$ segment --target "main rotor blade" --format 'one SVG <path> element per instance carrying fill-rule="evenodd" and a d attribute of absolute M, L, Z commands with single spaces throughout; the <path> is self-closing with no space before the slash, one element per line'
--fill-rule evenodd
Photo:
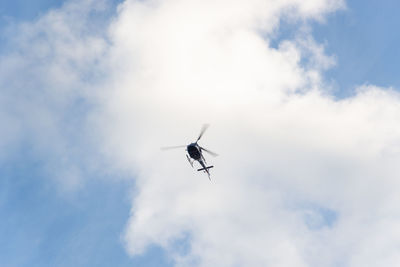
<path fill-rule="evenodd" d="M 199 136 L 197 140 L 196 139 L 196 143 L 200 140 L 204 133 L 207 129 L 209 126 L 209 124 L 204 124 L 202 128 Z"/>
<path fill-rule="evenodd" d="M 200 146 L 201 150 L 203 150 L 211 155 L 215 157 L 219 155 L 218 154 L 209 150 L 202 147 L 201 148 Z"/>
<path fill-rule="evenodd" d="M 164 150 L 169 150 L 174 149 L 186 147 L 186 145 L 181 145 L 179 146 L 173 146 L 165 147 L 161 147 L 161 150 L 166 151 Z"/>

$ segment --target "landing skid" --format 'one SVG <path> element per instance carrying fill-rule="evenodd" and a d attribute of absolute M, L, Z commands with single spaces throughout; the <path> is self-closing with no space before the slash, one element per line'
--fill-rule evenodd
<path fill-rule="evenodd" d="M 192 167 L 193 169 L 193 163 L 190 159 L 188 155 L 186 155 L 187 159 Z"/>

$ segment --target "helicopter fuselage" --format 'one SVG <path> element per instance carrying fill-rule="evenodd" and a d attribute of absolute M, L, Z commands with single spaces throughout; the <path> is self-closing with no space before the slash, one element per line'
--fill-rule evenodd
<path fill-rule="evenodd" d="M 193 143 L 187 146 L 187 151 L 190 157 L 195 160 L 201 160 L 201 153 L 199 148 L 197 144 L 195 143 Z"/>

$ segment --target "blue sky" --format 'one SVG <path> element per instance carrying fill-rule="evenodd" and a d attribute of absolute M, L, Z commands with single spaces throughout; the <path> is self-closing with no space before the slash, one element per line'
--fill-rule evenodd
<path fill-rule="evenodd" d="M 375 1 L 364 1 L 356 0 L 346 2 L 347 8 L 328 15 L 323 22 L 316 22 L 312 24 L 312 34 L 316 41 L 325 45 L 326 53 L 335 57 L 337 62 L 336 66 L 328 70 L 325 74 L 327 81 L 331 81 L 336 91 L 335 93 L 340 97 L 352 95 L 355 87 L 365 84 L 373 84 L 378 86 L 399 88 L 400 83 L 400 79 L 396 73 L 396 67 L 399 61 L 400 57 L 397 47 L 400 41 L 400 37 L 395 30 L 399 23 L 397 10 L 399 6 L 398 2 L 393 0 Z M 279 35 L 277 39 L 293 38 L 294 30 L 293 25 L 284 23 Z"/>
<path fill-rule="evenodd" d="M 4 17 L 17 20 L 29 20 L 33 19 L 49 10 L 51 8 L 56 8 L 61 6 L 63 2 L 62 0 L 58 1 L 43 0 L 32 2 L 19 0 L 17 1 L 3 1 L 0 5 L 0 12 L 2 16 L 2 19 L 6 19 Z"/>
<path fill-rule="evenodd" d="M 338 87 L 342 90 L 344 95 L 353 90 L 356 86 L 364 84 L 373 84 L 378 86 L 400 88 L 400 79 L 396 71 L 400 57 L 400 54 L 397 48 L 400 41 L 400 37 L 395 30 L 399 25 L 398 13 L 399 3 L 393 0 L 386 0 L 382 1 L 347 1 L 348 10 L 339 12 L 329 16 L 326 24 L 314 24 L 314 36 L 318 41 L 326 43 L 327 52 L 336 56 L 337 60 L 337 66 L 326 73 L 326 76 L 336 82 Z"/>
<path fill-rule="evenodd" d="M 1 266 L 133 266 L 169 266 L 170 264 L 163 251 L 156 247 L 151 248 L 146 254 L 135 258 L 130 258 L 123 248 L 122 236 L 124 227 L 129 216 L 130 206 L 130 193 L 133 184 L 128 180 L 123 180 L 117 183 L 111 182 L 105 177 L 94 177 L 81 188 L 74 192 L 60 192 L 56 183 L 49 178 L 49 174 L 44 171 L 44 162 L 35 155 L 30 155 L 28 147 L 21 147 L 16 156 L 1 163 L 0 200 L 0 214 L 2 218 L 0 225 L 0 248 Z"/>
<path fill-rule="evenodd" d="M 132 192 L 135 191 L 135 183 L 131 178 L 109 179 L 120 174 L 113 173 L 103 174 L 88 172 L 89 176 L 82 185 L 71 192 L 63 192 L 56 181 L 50 179 L 46 164 L 47 157 L 41 158 L 42 153 L 30 152 L 30 144 L 22 144 L 11 150 L 6 158 L 0 162 L 0 239 L 0 266 L 173 266 L 173 261 L 159 245 L 153 245 L 144 254 L 137 256 L 129 256 L 125 249 L 122 236 L 130 216 Z M 340 10 L 327 16 L 324 23 L 312 23 L 312 34 L 316 41 L 325 44 L 326 54 L 335 56 L 337 64 L 324 73 L 324 78 L 336 88 L 336 95 L 342 97 L 353 95 L 355 86 L 370 84 L 385 87 L 400 88 L 400 78 L 397 73 L 400 56 L 399 50 L 400 36 L 397 32 L 400 22 L 398 16 L 400 3 L 394 0 L 376 1 L 348 1 L 346 10 Z M 46 0 L 34 1 L 19 0 L 0 2 L 0 30 L 4 30 L 9 23 L 15 24 L 32 21 L 54 8 L 59 8 L 63 2 Z M 328 226 L 338 219 L 336 213 L 330 209 L 317 206 L 328 218 Z M 285 25 L 281 38 L 290 37 L 290 33 L 297 25 Z M 0 54 L 2 47 L 8 42 L 3 38 L 0 44 Z M 119 1 L 111 1 L 114 8 Z"/>

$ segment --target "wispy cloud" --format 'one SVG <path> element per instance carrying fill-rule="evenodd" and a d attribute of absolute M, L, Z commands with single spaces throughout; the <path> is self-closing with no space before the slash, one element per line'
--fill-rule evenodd
<path fill-rule="evenodd" d="M 91 169 L 89 158 L 94 156 L 88 150 L 93 149 L 87 124 L 89 110 L 94 106 L 90 96 L 92 89 L 101 78 L 99 62 L 107 46 L 104 30 L 97 30 L 93 23 L 102 11 L 101 1 L 95 4 L 90 1 L 69 1 L 60 9 L 50 11 L 35 21 L 9 25 L 3 33 L 6 39 L 0 55 L 0 87 L 1 93 L 0 97 L 2 120 L 2 128 L 0 145 L 8 147 L 0 152 L 3 159 L 10 156 L 15 148 L 23 146 L 25 153 L 34 153 L 39 159 L 45 159 L 49 176 L 56 177 L 64 186 L 73 188 L 80 184 L 81 177 L 86 168 Z"/>

